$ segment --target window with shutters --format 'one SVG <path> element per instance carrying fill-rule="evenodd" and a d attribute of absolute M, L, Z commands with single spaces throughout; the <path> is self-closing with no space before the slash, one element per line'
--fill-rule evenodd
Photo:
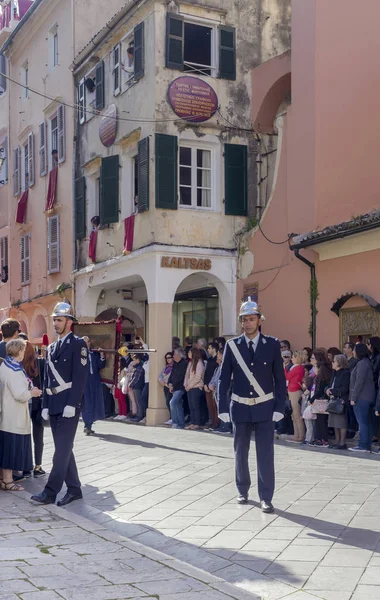
<path fill-rule="evenodd" d="M 56 113 L 50 120 L 50 142 L 51 152 L 49 158 L 49 170 L 51 170 L 58 165 L 58 117 Z"/>
<path fill-rule="evenodd" d="M 247 216 L 248 200 L 248 182 L 247 178 L 248 170 L 248 149 L 246 145 L 232 144 L 225 144 L 224 148 L 225 196 L 225 215 Z"/>
<path fill-rule="evenodd" d="M 179 150 L 179 206 L 200 209 L 212 209 L 214 204 L 213 199 L 214 191 L 212 183 L 214 173 L 213 158 L 213 150 L 193 145 L 189 145 L 186 141 L 183 146 L 181 143 Z"/>
<path fill-rule="evenodd" d="M 75 180 L 75 239 L 79 240 L 84 238 L 86 234 L 86 181 L 85 177 L 81 177 Z"/>
<path fill-rule="evenodd" d="M 58 107 L 57 115 L 58 123 L 58 164 L 63 163 L 66 158 L 66 140 L 65 133 L 66 135 L 65 120 L 65 106 L 61 104 Z"/>
<path fill-rule="evenodd" d="M 88 72 L 78 83 L 78 105 L 79 121 L 81 125 L 87 122 L 95 115 L 96 111 L 104 108 L 104 62 L 100 61 L 97 65 Z"/>
<path fill-rule="evenodd" d="M 58 25 L 56 22 L 49 30 L 47 41 L 48 41 L 48 65 L 49 71 L 53 70 L 59 63 L 59 42 L 58 29 Z"/>
<path fill-rule="evenodd" d="M 234 28 L 218 25 L 216 22 L 185 18 L 177 14 L 167 13 L 166 49 L 166 67 L 198 75 L 236 79 L 236 65 L 235 32 Z"/>
<path fill-rule="evenodd" d="M 28 190 L 29 186 L 29 148 L 28 143 L 26 143 L 23 148 L 24 155 L 23 176 L 23 182 L 22 191 Z"/>
<path fill-rule="evenodd" d="M 48 246 L 47 244 L 48 264 L 48 274 L 56 273 L 60 271 L 60 236 L 59 219 L 59 215 L 55 215 L 48 218 L 47 223 L 48 230 L 47 234 Z"/>
<path fill-rule="evenodd" d="M 6 137 L 0 141 L 0 187 L 8 183 L 8 138 Z"/>
<path fill-rule="evenodd" d="M 119 94 L 121 90 L 121 44 L 119 43 L 113 48 L 112 55 L 112 65 L 113 87 L 113 92 L 115 96 Z"/>
<path fill-rule="evenodd" d="M 30 187 L 34 185 L 35 181 L 35 170 L 34 147 L 34 135 L 33 133 L 29 133 L 28 138 L 28 187 Z"/>
<path fill-rule="evenodd" d="M 0 96 L 4 94 L 6 94 L 5 93 L 7 89 L 7 77 L 6 79 L 7 71 L 7 60 L 5 56 L 5 55 L 0 53 Z"/>
<path fill-rule="evenodd" d="M 22 66 L 21 69 L 21 77 L 22 95 L 24 99 L 28 99 L 30 94 L 28 86 L 29 84 L 29 65 L 27 60 Z"/>
<path fill-rule="evenodd" d="M 19 146 L 13 150 L 13 192 L 14 196 L 18 196 L 21 192 L 21 150 Z"/>
<path fill-rule="evenodd" d="M 40 176 L 45 176 L 48 171 L 47 141 L 46 132 L 46 123 L 44 120 L 39 126 L 39 158 L 40 172 Z"/>
<path fill-rule="evenodd" d="M 78 103 L 79 115 L 79 119 L 80 125 L 84 123 L 86 119 L 86 101 L 85 84 L 85 80 L 84 78 L 79 82 L 78 89 Z"/>
<path fill-rule="evenodd" d="M 31 241 L 30 232 L 20 238 L 21 254 L 21 285 L 26 285 L 30 283 L 31 275 L 31 264 L 30 260 L 31 256 Z"/>
<path fill-rule="evenodd" d="M 8 265 L 8 237 L 5 236 L 0 238 L 0 263 L 1 277 L 1 281 L 5 279 L 7 279 Z"/>

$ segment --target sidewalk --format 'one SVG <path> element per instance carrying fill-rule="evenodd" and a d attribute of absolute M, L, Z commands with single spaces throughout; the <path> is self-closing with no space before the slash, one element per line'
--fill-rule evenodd
<path fill-rule="evenodd" d="M 0 600 L 112 600 L 149 598 L 159 600 L 258 600 L 257 596 L 241 591 L 219 578 L 129 540 L 82 517 L 53 505 L 37 506 L 28 501 L 28 492 L 14 493 L 0 492 Z"/>

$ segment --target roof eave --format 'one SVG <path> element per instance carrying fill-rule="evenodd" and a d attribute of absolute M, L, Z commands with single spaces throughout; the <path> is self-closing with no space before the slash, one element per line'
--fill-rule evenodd
<path fill-rule="evenodd" d="M 316 239 L 306 239 L 297 243 L 288 245 L 292 251 L 293 250 L 312 247 L 333 241 L 341 239 L 369 231 L 380 227 L 380 222 L 375 222 L 366 224 L 344 231 L 331 233 Z"/>
<path fill-rule="evenodd" d="M 0 52 L 3 53 L 7 50 L 12 43 L 17 34 L 38 8 L 45 0 L 34 0 L 33 4 L 30 7 L 25 14 L 21 19 L 13 31 L 0 49 Z"/>

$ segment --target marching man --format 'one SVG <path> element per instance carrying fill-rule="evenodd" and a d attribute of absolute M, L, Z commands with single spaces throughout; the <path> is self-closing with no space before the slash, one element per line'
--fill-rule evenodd
<path fill-rule="evenodd" d="M 232 420 L 234 428 L 234 439 L 236 483 L 239 494 L 237 500 L 239 504 L 246 504 L 251 483 L 248 459 L 252 432 L 255 432 L 255 439 L 257 459 L 258 491 L 262 512 L 269 513 L 274 511 L 272 501 L 275 485 L 274 462 L 274 423 L 283 418 L 286 395 L 286 383 L 279 341 L 272 337 L 261 334 L 259 329 L 264 318 L 256 303 L 249 299 L 241 305 L 239 318 L 243 331 L 242 335 L 227 342 L 223 359 L 219 383 L 219 418 L 226 423 Z M 232 392 L 231 401 L 229 396 L 232 378 Z"/>
<path fill-rule="evenodd" d="M 48 347 L 45 369 L 43 392 L 42 416 L 44 420 L 50 420 L 55 449 L 52 469 L 45 488 L 40 494 L 32 496 L 32 500 L 42 504 L 50 504 L 55 502 L 57 496 L 65 482 L 67 486 L 67 494 L 56 504 L 63 507 L 75 500 L 82 498 L 81 485 L 73 452 L 74 437 L 76 433 L 84 391 L 88 374 L 88 349 L 84 340 L 74 335 L 71 331 L 71 327 L 75 319 L 70 304 L 66 302 L 60 302 L 55 307 L 52 315 L 54 327 L 59 339 Z"/>

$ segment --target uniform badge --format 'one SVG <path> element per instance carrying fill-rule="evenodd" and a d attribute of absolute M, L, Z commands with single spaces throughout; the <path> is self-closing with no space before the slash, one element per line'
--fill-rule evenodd
<path fill-rule="evenodd" d="M 262 343 L 265 344 L 268 342 L 266 340 L 263 336 L 262 338 Z"/>
<path fill-rule="evenodd" d="M 87 358 L 81 358 L 81 364 L 84 366 L 86 366 L 88 361 L 87 362 Z"/>
<path fill-rule="evenodd" d="M 88 351 L 86 347 L 82 347 L 81 350 L 81 356 L 86 357 L 87 359 Z"/>

